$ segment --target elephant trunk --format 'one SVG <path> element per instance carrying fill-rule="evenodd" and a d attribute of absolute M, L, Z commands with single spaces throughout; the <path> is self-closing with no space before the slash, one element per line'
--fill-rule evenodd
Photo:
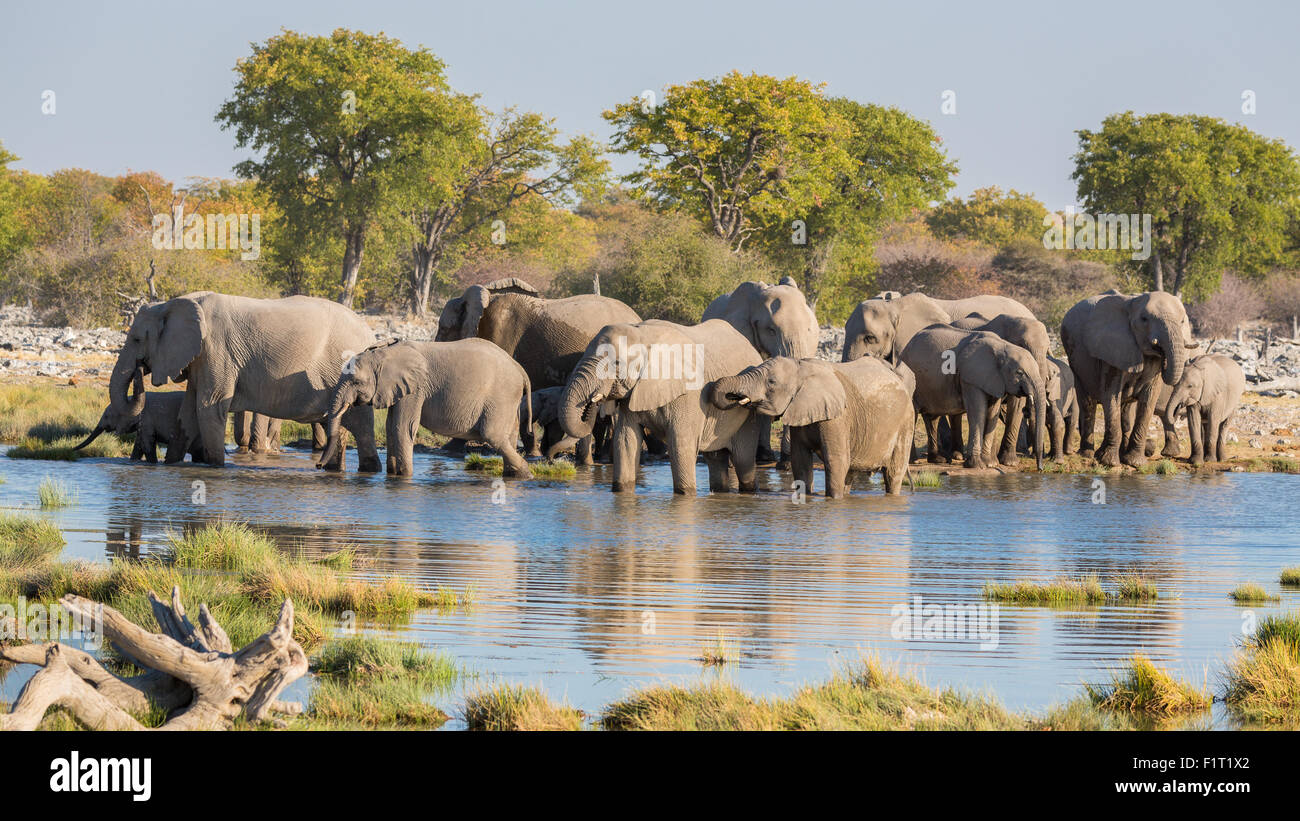
<path fill-rule="evenodd" d="M 596 372 L 602 360 L 595 356 L 585 356 L 575 368 L 561 396 L 560 413 L 560 424 L 567 435 L 580 439 L 592 433 L 596 421 L 598 406 L 609 396 L 613 380 L 600 378 Z"/>
<path fill-rule="evenodd" d="M 1172 324 L 1165 324 L 1157 334 L 1158 345 L 1164 356 L 1164 366 L 1162 374 L 1162 378 L 1165 383 L 1171 386 L 1177 385 L 1182 376 L 1187 357 L 1185 344 L 1180 331 L 1176 333 L 1177 327 Z"/>
<path fill-rule="evenodd" d="M 710 401 L 716 408 L 725 410 L 740 406 L 748 406 L 754 401 L 750 389 L 754 380 L 744 373 L 734 376 L 721 378 L 712 383 Z"/>
<path fill-rule="evenodd" d="M 109 390 L 111 407 L 119 417 L 137 417 L 144 411 L 145 393 L 143 384 L 144 366 L 131 357 L 127 348 L 120 354 L 111 374 Z M 134 396 L 128 393 L 128 386 L 134 388 Z"/>
<path fill-rule="evenodd" d="M 83 449 L 92 443 L 99 435 L 105 431 L 105 429 L 102 425 L 95 428 L 83 441 L 72 448 L 75 451 Z"/>
<path fill-rule="evenodd" d="M 326 443 L 317 464 L 319 468 L 329 464 L 336 458 L 342 445 L 341 436 L 341 417 L 354 402 L 356 393 L 355 388 L 344 381 L 334 388 L 326 421 Z"/>

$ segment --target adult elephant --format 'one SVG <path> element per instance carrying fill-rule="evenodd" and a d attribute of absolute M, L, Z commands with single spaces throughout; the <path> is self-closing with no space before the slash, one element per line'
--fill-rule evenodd
<path fill-rule="evenodd" d="M 825 493 L 830 498 L 842 498 L 848 490 L 848 471 L 883 471 L 886 493 L 898 494 L 907 469 L 914 431 L 911 375 L 905 365 L 895 368 L 870 356 L 850 363 L 832 363 L 817 359 L 798 360 L 775 356 L 736 375 L 715 381 L 710 399 L 718 408 L 748 407 L 760 414 L 782 418 L 791 438 L 791 461 L 794 480 L 803 482 L 807 492 L 813 492 L 813 453 L 820 455 L 825 467 Z"/>
<path fill-rule="evenodd" d="M 578 438 L 591 434 L 597 409 L 614 410 L 612 489 L 616 492 L 634 490 L 644 428 L 667 443 L 675 493 L 695 493 L 695 465 L 700 452 L 706 453 L 712 491 L 729 490 L 732 465 L 742 491 L 754 491 L 757 422 L 746 408 L 719 409 L 708 401 L 708 385 L 722 376 L 731 376 L 762 360 L 747 339 L 724 320 L 714 319 L 690 327 L 659 320 L 606 326 L 593 339 L 569 379 L 561 402 L 561 422 L 567 435 Z"/>
<path fill-rule="evenodd" d="M 508 278 L 467 288 L 463 295 L 449 300 L 440 316 L 436 341 L 450 341 L 478 337 L 495 343 L 521 364 L 528 375 L 534 390 L 565 384 L 573 367 L 582 356 L 589 342 L 605 325 L 641 322 L 636 312 L 619 300 L 592 294 L 584 294 L 558 299 L 541 298 L 533 286 L 519 278 Z"/>
<path fill-rule="evenodd" d="M 1049 357 L 1050 343 L 1046 326 L 1036 318 L 1006 314 L 1001 314 L 990 319 L 981 314 L 975 313 L 950 323 L 953 327 L 991 332 L 1010 343 L 1028 350 L 1035 361 L 1038 372 L 1045 385 L 1050 381 Z M 1021 423 L 1025 408 L 1025 399 L 1021 397 L 1009 397 L 1005 405 L 1006 421 L 1003 439 L 998 459 L 1001 464 L 1013 466 L 1018 462 L 1017 451 Z M 958 431 L 951 418 L 949 422 L 953 429 L 954 442 L 958 437 Z"/>
<path fill-rule="evenodd" d="M 1147 431 L 1159 391 L 1158 384 L 1176 385 L 1182 376 L 1189 349 L 1195 349 L 1185 308 L 1176 296 L 1160 291 L 1129 295 L 1113 292 L 1081 300 L 1067 312 L 1062 322 L 1061 337 L 1075 379 L 1080 403 L 1080 452 L 1087 456 L 1094 451 L 1091 443 L 1097 402 L 1103 406 L 1105 433 L 1097 461 L 1109 466 L 1145 464 Z M 1125 424 L 1125 408 L 1130 405 L 1131 423 Z"/>
<path fill-rule="evenodd" d="M 183 415 L 195 421 L 207 463 L 223 465 L 227 414 L 233 411 L 253 411 L 273 418 L 322 423 L 328 415 L 330 392 L 348 358 L 372 345 L 375 337 L 361 317 L 337 303 L 302 295 L 279 299 L 256 299 L 206 291 L 191 293 L 139 309 L 110 376 L 110 398 L 114 408 L 129 409 L 127 388 L 137 368 L 152 374 L 152 383 L 159 387 L 169 380 L 188 383 Z M 367 406 L 350 409 L 341 422 L 356 438 L 360 471 L 380 470 L 373 428 L 373 410 Z M 341 447 L 331 468 L 342 468 L 343 454 Z"/>
<path fill-rule="evenodd" d="M 701 320 L 723 319 L 743 335 L 763 358 L 784 357 L 802 359 L 816 356 L 820 329 L 815 314 L 792 278 L 785 277 L 776 286 L 756 281 L 743 282 L 730 293 L 717 297 L 706 307 Z M 758 460 L 774 462 L 775 456 L 770 447 L 772 417 L 760 414 Z"/>
<path fill-rule="evenodd" d="M 976 313 L 986 317 L 995 317 L 1003 313 L 1010 316 L 1033 318 L 1032 312 L 1016 300 L 998 295 L 984 295 L 954 300 L 935 299 L 918 292 L 896 297 L 894 292 L 886 292 L 881 295 L 859 303 L 846 322 L 842 358 L 845 362 L 869 355 L 896 363 L 902 350 L 916 333 L 932 324 L 945 324 Z"/>
<path fill-rule="evenodd" d="M 915 375 L 916 385 L 913 400 L 916 411 L 922 414 L 931 443 L 938 442 L 937 426 L 940 417 L 963 413 L 967 415 L 970 434 L 966 444 L 965 464 L 969 467 L 984 467 L 992 458 L 992 441 L 984 442 L 996 426 L 1001 399 L 1007 396 L 1025 397 L 1030 401 L 1034 416 L 1034 448 L 1037 466 L 1041 471 L 1045 433 L 1046 387 L 1029 351 L 986 331 L 969 331 L 946 325 L 933 325 L 915 334 L 899 356 Z M 942 460 L 932 444 L 929 460 L 934 462 Z"/>

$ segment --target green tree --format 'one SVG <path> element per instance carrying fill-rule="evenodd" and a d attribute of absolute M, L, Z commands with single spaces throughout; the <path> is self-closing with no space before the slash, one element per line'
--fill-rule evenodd
<path fill-rule="evenodd" d="M 1282 141 L 1263 137 L 1242 126 L 1205 116 L 1162 114 L 1139 116 L 1131 111 L 1106 117 L 1099 131 L 1079 130 L 1079 150 L 1074 157 L 1079 196 L 1090 213 L 1151 214 L 1153 247 L 1149 259 L 1135 263 L 1146 268 L 1151 286 L 1180 295 L 1185 290 L 1203 296 L 1214 291 L 1225 266 L 1250 274 L 1262 272 L 1286 252 L 1286 230 L 1300 194 L 1300 167 L 1292 150 Z"/>
<path fill-rule="evenodd" d="M 998 186 L 976 189 L 966 200 L 956 197 L 941 204 L 927 215 L 926 222 L 932 233 L 940 239 L 973 241 L 996 248 L 1002 248 L 1019 239 L 1041 240 L 1044 232 L 1043 218 L 1047 213 L 1046 206 L 1031 195 L 1020 193 L 1013 189 L 1004 194 Z"/>
<path fill-rule="evenodd" d="M 641 168 L 623 178 L 636 194 L 663 209 L 699 214 L 707 228 L 735 252 L 764 225 L 788 224 L 831 194 L 838 177 L 851 171 L 852 163 L 844 147 L 847 126 L 822 97 L 822 87 L 792 77 L 785 79 L 733 71 L 718 79 L 705 79 L 667 88 L 660 104 L 638 97 L 603 113 L 615 127 L 613 149 L 640 157 Z"/>
<path fill-rule="evenodd" d="M 225 128 L 234 128 L 238 146 L 260 151 L 261 158 L 243 161 L 235 167 L 240 177 L 259 180 L 287 220 L 317 221 L 337 226 L 343 245 L 340 303 L 353 305 L 368 231 L 386 205 L 395 182 L 426 149 L 428 141 L 440 139 L 457 121 L 441 61 L 425 49 L 409 50 L 393 38 L 340 29 L 327 37 L 309 37 L 287 30 L 254 47 L 252 56 L 237 62 L 235 95 L 223 104 L 215 119 Z"/>
<path fill-rule="evenodd" d="M 551 207 L 573 206 L 580 191 L 599 188 L 609 169 L 594 141 L 580 137 L 561 145 L 553 122 L 539 115 L 508 110 L 495 117 L 477 108 L 470 97 L 457 96 L 453 102 L 461 122 L 448 138 L 427 144 L 414 171 L 407 176 L 412 185 L 402 193 L 400 209 L 410 223 L 412 263 L 409 278 L 409 304 L 415 315 L 425 315 L 434 275 L 452 247 L 470 242 L 476 234 L 493 235 L 497 244 L 505 244 L 518 226 L 507 224 L 507 212 L 526 219 L 528 212 L 519 207 L 529 201 L 541 201 Z M 500 231 L 492 230 L 500 219 Z"/>
<path fill-rule="evenodd" d="M 789 225 L 777 225 L 764 232 L 768 247 L 778 259 L 795 257 L 802 287 L 811 303 L 833 321 L 848 314 L 860 299 L 875 266 L 873 247 L 883 225 L 942 198 L 952 186 L 956 165 L 946 157 L 939 137 L 928 124 L 896 108 L 866 104 L 843 98 L 828 100 L 833 113 L 847 124 L 842 145 L 850 160 L 849 167 L 837 175 L 829 192 L 814 203 L 802 217 L 803 235 L 796 235 Z"/>

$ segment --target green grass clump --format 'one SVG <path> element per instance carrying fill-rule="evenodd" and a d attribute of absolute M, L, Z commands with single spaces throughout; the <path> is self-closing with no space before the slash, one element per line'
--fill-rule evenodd
<path fill-rule="evenodd" d="M 1082 604 L 1098 604 L 1106 602 L 1107 594 L 1094 574 L 1078 578 L 1061 577 L 1049 582 L 1041 583 L 1022 580 L 1010 584 L 986 582 L 983 589 L 984 599 L 1020 604 L 1059 605 Z"/>
<path fill-rule="evenodd" d="M 1112 598 L 1122 601 L 1153 601 L 1159 598 L 1159 593 L 1157 585 L 1139 573 L 1125 573 L 1117 576 L 1115 580 L 1117 589 Z"/>
<path fill-rule="evenodd" d="M 49 509 L 66 507 L 74 503 L 75 495 L 66 484 L 47 475 L 42 480 L 38 488 L 38 496 L 40 507 L 44 509 Z"/>
<path fill-rule="evenodd" d="M 467 694 L 465 705 L 465 720 L 469 730 L 506 731 L 551 731 L 578 730 L 582 728 L 582 713 L 566 704 L 557 704 L 551 701 L 540 688 L 503 684 L 499 684 Z"/>
<path fill-rule="evenodd" d="M 1285 568 L 1280 575 L 1280 584 L 1288 586 L 1300 586 L 1300 567 Z"/>
<path fill-rule="evenodd" d="M 911 476 L 911 483 L 913 488 L 936 488 L 942 486 L 942 479 L 940 474 L 936 471 L 922 470 Z"/>
<path fill-rule="evenodd" d="M 1272 594 L 1256 583 L 1246 583 L 1239 585 L 1227 595 L 1237 603 L 1264 603 L 1280 601 L 1280 596 Z"/>
<path fill-rule="evenodd" d="M 1177 464 L 1172 459 L 1162 459 L 1152 462 L 1148 462 L 1142 465 L 1137 471 L 1141 474 L 1173 475 L 1179 472 Z"/>
<path fill-rule="evenodd" d="M 571 461 L 564 459 L 555 459 L 531 464 L 530 469 L 534 478 L 555 480 L 570 479 L 577 475 L 576 467 Z"/>
<path fill-rule="evenodd" d="M 280 557 L 279 551 L 270 539 L 240 523 L 218 523 L 204 526 L 185 534 L 169 534 L 165 555 L 169 561 L 180 567 L 215 570 L 244 570 L 276 563 Z"/>
<path fill-rule="evenodd" d="M 1110 683 L 1099 685 L 1086 685 L 1088 696 L 1096 707 L 1106 710 L 1137 712 L 1165 716 L 1208 709 L 1213 698 L 1208 693 L 1174 677 L 1153 663 L 1143 653 L 1135 653 L 1124 670 L 1113 674 Z"/>
<path fill-rule="evenodd" d="M 311 664 L 318 677 L 304 721 L 309 725 L 307 729 L 338 729 L 350 727 L 440 727 L 449 717 L 428 701 L 431 696 L 448 690 L 463 674 L 447 656 L 426 652 L 414 643 L 385 640 L 369 636 L 353 636 L 328 642 Z"/>
<path fill-rule="evenodd" d="M 601 715 L 600 726 L 614 730 L 878 730 L 901 729 L 1024 729 L 1030 726 L 1026 720 L 1006 711 L 991 699 L 963 694 L 950 689 L 936 690 L 884 666 L 876 658 L 869 657 L 823 684 L 803 687 L 787 698 L 756 699 L 728 682 L 716 681 L 691 687 L 657 686 L 642 689 L 608 706 Z"/>
<path fill-rule="evenodd" d="M 49 521 L 26 516 L 5 513 L 0 515 L 0 571 L 25 571 L 46 564 L 61 551 L 66 542 L 58 528 Z"/>
<path fill-rule="evenodd" d="M 1225 701 L 1240 714 L 1251 720 L 1263 722 L 1293 721 L 1300 717 L 1300 612 L 1281 615 L 1269 616 L 1260 621 L 1253 636 L 1246 640 L 1242 649 L 1228 668 Z"/>
<path fill-rule="evenodd" d="M 499 476 L 503 474 L 503 459 L 499 456 L 485 456 L 475 453 L 471 453 L 466 456 L 464 466 L 467 471 L 483 472 L 489 475 Z"/>
<path fill-rule="evenodd" d="M 735 647 L 727 640 L 723 634 L 719 633 L 711 643 L 703 645 L 701 649 L 701 656 L 697 659 L 705 666 L 723 666 L 735 662 L 738 657 Z"/>
<path fill-rule="evenodd" d="M 1281 457 L 1257 457 L 1249 460 L 1245 466 L 1249 472 L 1269 472 L 1293 474 L 1300 474 L 1300 460 Z"/>

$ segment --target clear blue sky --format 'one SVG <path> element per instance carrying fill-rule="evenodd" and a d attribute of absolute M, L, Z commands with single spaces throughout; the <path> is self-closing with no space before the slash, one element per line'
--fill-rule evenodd
<path fill-rule="evenodd" d="M 1221 117 L 1300 147 L 1300 61 L 1294 41 L 1300 31 L 1300 5 L 1292 2 L 1178 3 L 868 3 L 659 1 L 655 2 L 333 2 L 61 3 L 7 1 L 0 15 L 0 142 L 22 158 L 16 166 L 43 173 L 63 167 L 82 167 L 106 174 L 152 169 L 176 181 L 192 175 L 229 177 L 241 154 L 212 118 L 232 90 L 234 61 L 282 27 L 322 35 L 339 26 L 388 33 L 410 46 L 425 45 L 445 61 L 454 87 L 481 95 L 495 109 L 509 104 L 553 116 L 563 131 L 609 137 L 601 111 L 640 92 L 736 69 L 827 82 L 829 93 L 902 108 L 933 123 L 961 168 L 956 194 L 993 184 L 1034 193 L 1054 209 L 1075 202 L 1070 159 L 1076 147 L 1075 129 L 1096 127 L 1108 113 L 1120 111 L 1197 113 Z M 1241 114 L 1241 93 L 1248 88 L 1257 94 L 1257 114 Z M 944 89 L 957 92 L 957 115 L 939 113 Z M 41 93 L 56 91 L 57 114 L 41 115 Z"/>

